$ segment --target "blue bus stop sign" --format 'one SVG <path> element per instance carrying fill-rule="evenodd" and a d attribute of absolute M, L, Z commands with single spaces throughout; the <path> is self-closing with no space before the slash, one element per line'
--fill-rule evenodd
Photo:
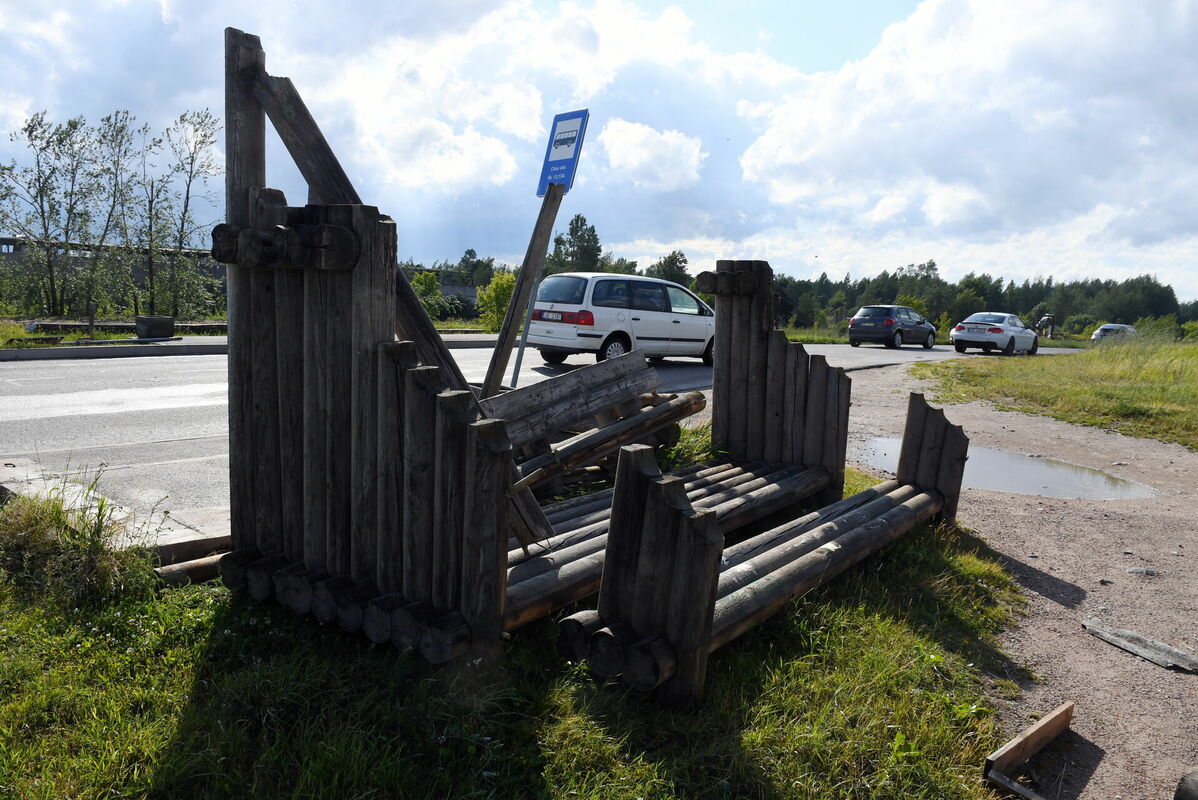
<path fill-rule="evenodd" d="M 589 116 L 588 109 L 583 109 L 556 115 L 553 122 L 537 193 L 538 198 L 544 196 L 550 183 L 563 184 L 567 193 L 572 186 Z"/>

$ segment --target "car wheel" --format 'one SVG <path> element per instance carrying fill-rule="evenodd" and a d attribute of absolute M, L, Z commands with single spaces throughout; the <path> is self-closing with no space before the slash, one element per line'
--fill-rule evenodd
<path fill-rule="evenodd" d="M 1031 346 L 1028 351 L 1027 355 L 1035 355 L 1038 350 L 1038 337 L 1034 337 Z"/>
<path fill-rule="evenodd" d="M 567 354 L 562 352 L 542 351 L 541 356 L 544 362 L 551 365 L 560 365 L 565 361 Z"/>
<path fill-rule="evenodd" d="M 714 346 L 714 337 L 709 340 L 702 354 L 701 358 L 704 365 L 711 366 L 714 364 L 713 350 Z"/>
<path fill-rule="evenodd" d="M 926 349 L 932 349 L 935 344 L 935 334 L 930 332 L 927 336 L 922 346 Z"/>
<path fill-rule="evenodd" d="M 850 346 L 855 348 L 860 346 L 861 342 L 857 340 L 850 340 L 849 342 Z"/>
<path fill-rule="evenodd" d="M 966 346 L 962 344 L 954 344 L 954 349 L 959 353 L 964 353 L 966 350 Z"/>
<path fill-rule="evenodd" d="M 1010 356 L 1014 353 L 1015 349 L 1015 342 L 1014 337 L 1011 337 L 1003 348 L 1002 351 L 1002 355 L 1006 356 Z"/>
<path fill-rule="evenodd" d="M 901 348 L 903 344 L 903 336 L 901 331 L 896 331 L 893 337 L 889 342 L 889 346 L 893 348 Z"/>
<path fill-rule="evenodd" d="M 617 334 L 612 335 L 605 341 L 596 354 L 596 361 L 603 361 L 610 358 L 616 358 L 629 352 L 629 343 L 626 337 L 622 334 Z"/>

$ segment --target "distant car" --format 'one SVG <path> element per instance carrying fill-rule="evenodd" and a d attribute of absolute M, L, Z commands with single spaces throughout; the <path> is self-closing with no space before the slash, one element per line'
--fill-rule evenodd
<path fill-rule="evenodd" d="M 1132 325 L 1116 324 L 1104 324 L 1095 330 L 1091 337 L 1091 341 L 1095 342 L 1110 338 L 1118 338 L 1138 335 L 1136 330 Z"/>
<path fill-rule="evenodd" d="M 850 346 L 857 347 L 863 342 L 873 342 L 896 348 L 906 343 L 917 343 L 928 349 L 934 347 L 936 327 L 916 311 L 908 307 L 895 305 L 868 305 L 860 308 L 849 321 L 848 335 Z"/>
<path fill-rule="evenodd" d="M 546 364 L 561 364 L 570 354 L 591 353 L 601 362 L 638 348 L 647 357 L 658 359 L 668 356 L 692 356 L 702 358 L 705 364 L 711 365 L 715 320 L 714 311 L 693 293 L 676 283 L 648 277 L 634 277 L 611 273 L 578 273 L 558 273 L 545 278 L 539 287 L 529 328 L 528 344 L 537 348 Z"/>
<path fill-rule="evenodd" d="M 1018 316 L 1004 312 L 980 312 L 969 316 L 950 331 L 950 338 L 957 352 L 962 353 L 968 348 L 978 348 L 987 353 L 999 348 L 1004 355 L 1011 355 L 1016 351 L 1025 351 L 1032 356 L 1038 351 L 1038 337 L 1036 331 L 1025 324 Z"/>

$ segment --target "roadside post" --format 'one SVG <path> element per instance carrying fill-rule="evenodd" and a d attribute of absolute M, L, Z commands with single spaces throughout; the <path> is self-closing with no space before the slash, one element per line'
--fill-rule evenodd
<path fill-rule="evenodd" d="M 552 124 L 537 192 L 543 201 L 509 306 L 480 393 L 482 399 L 497 393 L 514 344 L 516 330 L 522 315 L 524 324 L 510 385 L 515 386 L 526 344 L 534 296 L 544 263 L 554 222 L 563 196 L 572 186 L 589 116 L 587 108 L 556 115 Z"/>

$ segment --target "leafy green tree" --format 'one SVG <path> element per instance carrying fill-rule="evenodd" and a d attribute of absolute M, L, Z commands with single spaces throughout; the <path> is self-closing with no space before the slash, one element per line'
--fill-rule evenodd
<path fill-rule="evenodd" d="M 445 305 L 438 275 L 432 271 L 425 271 L 415 274 L 411 280 L 411 284 L 426 313 L 433 319 L 440 319 L 445 310 Z"/>
<path fill-rule="evenodd" d="M 799 298 L 795 311 L 793 319 L 796 327 L 810 327 L 815 323 L 816 315 L 819 310 L 814 293 L 809 291 L 805 293 Z"/>
<path fill-rule="evenodd" d="M 985 310 L 985 300 L 974 289 L 961 289 L 954 298 L 952 308 L 952 314 L 956 319 L 961 320 L 974 313 Z"/>
<path fill-rule="evenodd" d="M 636 260 L 629 260 L 622 257 L 616 258 L 609 252 L 605 252 L 599 261 L 599 271 L 620 274 L 635 275 L 639 274 L 638 269 L 638 264 Z"/>
<path fill-rule="evenodd" d="M 473 248 L 466 250 L 456 266 L 459 271 L 469 274 L 472 286 L 479 287 L 486 286 L 492 279 L 494 272 L 494 257 L 480 258 Z"/>
<path fill-rule="evenodd" d="M 688 287 L 692 280 L 687 268 L 688 264 L 687 258 L 681 250 L 674 250 L 648 267 L 645 272 L 646 276 L 667 280 Z"/>
<path fill-rule="evenodd" d="M 906 306 L 913 309 L 918 312 L 921 316 L 928 317 L 929 313 L 926 303 L 923 298 L 910 295 L 900 295 L 895 299 L 895 304 Z"/>
<path fill-rule="evenodd" d="M 167 279 L 171 313 L 175 317 L 185 310 L 204 312 L 210 304 L 209 298 L 219 287 L 218 281 L 200 272 L 198 259 L 183 252 L 185 248 L 197 246 L 206 238 L 212 224 L 212 220 L 199 220 L 196 216 L 196 200 L 212 204 L 217 200 L 207 181 L 222 173 L 216 154 L 217 133 L 220 129 L 219 120 L 207 109 L 196 111 L 185 111 L 165 130 L 165 139 L 170 153 L 169 174 L 172 179 L 170 203 L 174 251 L 169 258 Z"/>
<path fill-rule="evenodd" d="M 935 324 L 937 331 L 937 338 L 942 341 L 948 341 L 949 332 L 952 329 L 956 322 L 946 311 L 940 315 Z"/>
<path fill-rule="evenodd" d="M 488 331 L 497 331 L 501 328 L 515 287 L 516 277 L 514 272 L 497 272 L 489 283 L 478 291 L 478 306 L 481 322 Z"/>
<path fill-rule="evenodd" d="M 595 272 L 600 270 L 600 262 L 602 255 L 602 247 L 594 226 L 588 224 L 586 218 L 581 214 L 576 214 L 570 221 L 566 234 L 557 234 L 554 239 L 553 251 L 546 258 L 546 274 L 575 271 Z"/>

